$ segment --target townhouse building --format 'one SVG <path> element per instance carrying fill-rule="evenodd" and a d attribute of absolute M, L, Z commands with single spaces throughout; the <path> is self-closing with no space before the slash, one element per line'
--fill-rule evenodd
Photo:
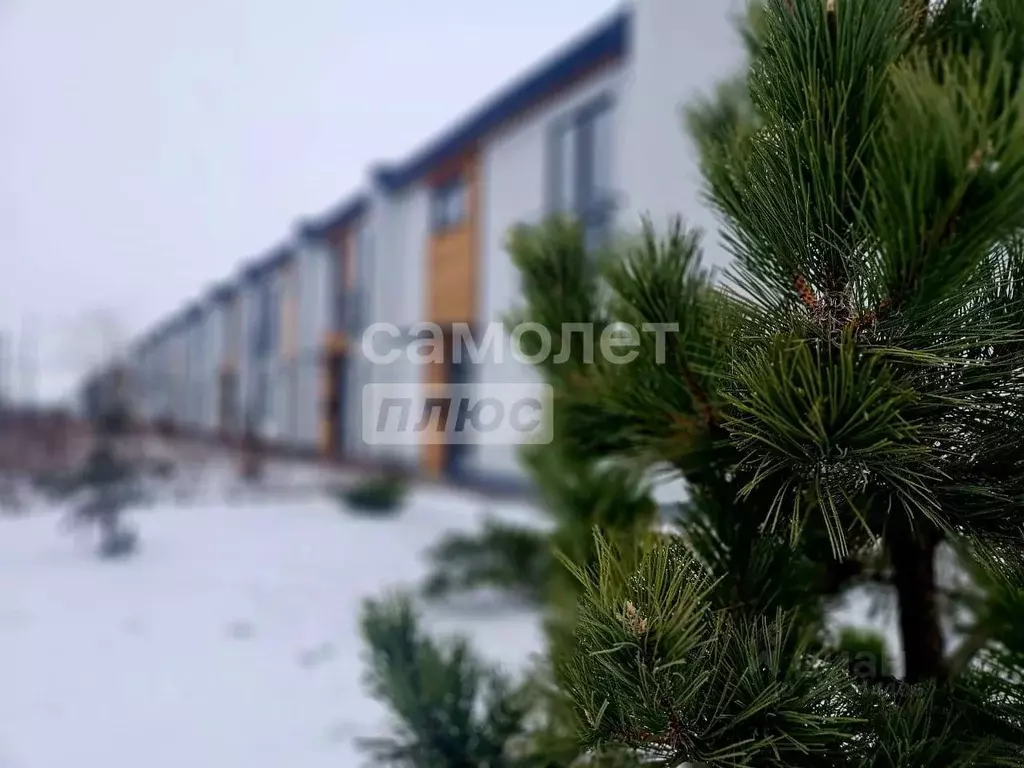
<path fill-rule="evenodd" d="M 348 425 L 352 423 L 349 381 L 352 369 L 353 339 L 358 337 L 360 296 L 356 286 L 356 264 L 360 256 L 359 225 L 366 207 L 361 199 L 341 204 L 317 222 L 300 225 L 297 236 L 300 250 L 298 295 L 300 299 L 300 387 L 302 436 L 307 445 L 313 445 L 324 455 L 339 457 L 352 454 L 355 447 Z"/>
<path fill-rule="evenodd" d="M 324 214 L 305 220 L 286 243 L 253 261 L 196 307 L 141 341 L 135 358 L 145 414 L 168 408 L 175 417 L 212 433 L 237 434 L 245 424 L 282 445 L 335 457 L 399 461 L 430 475 L 468 482 L 515 482 L 522 477 L 513 440 L 461 445 L 427 438 L 389 441 L 366 439 L 365 388 L 382 387 L 411 404 L 414 413 L 455 394 L 481 399 L 511 383 L 540 387 L 534 368 L 516 359 L 500 323 L 520 302 L 519 278 L 505 247 L 510 228 L 558 213 L 571 215 L 582 224 L 588 242 L 596 248 L 615 233 L 638 230 L 643 215 L 662 226 L 675 214 L 713 234 L 716 223 L 704 204 L 695 153 L 684 133 L 680 107 L 738 69 L 743 53 L 732 23 L 744 0 L 631 0 L 400 162 L 371 164 L 366 183 Z M 407 351 L 438 328 L 443 355 L 426 364 Z M 707 261 L 721 265 L 725 254 L 711 235 L 706 242 Z M 491 343 L 491 350 L 473 356 L 464 348 L 467 333 L 477 350 Z"/>

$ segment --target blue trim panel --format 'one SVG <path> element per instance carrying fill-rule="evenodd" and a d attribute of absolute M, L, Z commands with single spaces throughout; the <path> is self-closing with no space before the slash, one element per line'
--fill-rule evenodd
<path fill-rule="evenodd" d="M 489 133 L 533 106 L 586 74 L 589 70 L 603 62 L 624 56 L 627 52 L 631 14 L 623 9 L 571 46 L 536 72 L 527 76 L 478 109 L 458 125 L 401 164 L 380 169 L 375 173 L 375 180 L 388 192 L 398 191 L 414 182 L 439 164 L 459 155 Z"/>

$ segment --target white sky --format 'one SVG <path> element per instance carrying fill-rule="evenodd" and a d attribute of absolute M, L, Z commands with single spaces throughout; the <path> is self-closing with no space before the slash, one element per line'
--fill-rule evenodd
<path fill-rule="evenodd" d="M 7 364 L 0 377 L 9 392 L 50 397 L 60 394 L 110 345 L 141 331 L 286 237 L 300 217 L 322 212 L 360 186 L 372 162 L 403 158 L 494 91 L 619 4 L 616 0 L 520 0 L 510 3 L 475 0 L 277 0 L 0 0 L 0 328 L 7 351 L 24 334 L 27 364 Z"/>

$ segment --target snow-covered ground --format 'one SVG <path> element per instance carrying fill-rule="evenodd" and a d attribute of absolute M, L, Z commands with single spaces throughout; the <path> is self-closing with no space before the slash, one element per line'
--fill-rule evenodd
<path fill-rule="evenodd" d="M 406 512 L 394 521 L 371 521 L 346 515 L 330 500 L 225 503 L 201 502 L 148 509 L 135 516 L 144 543 L 137 557 L 123 562 L 98 562 L 87 543 L 59 531 L 56 511 L 0 522 L 0 768 L 179 768 L 190 765 L 217 768 L 353 768 L 365 762 L 352 743 L 355 737 L 373 735 L 383 723 L 384 711 L 362 693 L 362 647 L 357 628 L 358 605 L 391 586 L 416 583 L 426 570 L 421 553 L 446 529 L 471 527 L 488 513 L 481 499 L 437 491 L 416 492 Z M 433 628 L 469 633 L 485 655 L 515 666 L 540 646 L 540 632 L 533 616 L 508 612 L 471 615 L 432 615 Z M 505 503 L 489 511 L 520 518 L 529 512 Z"/>
<path fill-rule="evenodd" d="M 425 573 L 424 551 L 447 530 L 473 528 L 490 516 L 518 522 L 544 522 L 530 507 L 509 502 L 489 504 L 478 496 L 436 489 L 416 490 L 400 518 L 378 521 L 351 516 L 315 491 L 340 479 L 322 470 L 282 464 L 271 468 L 268 479 L 272 490 L 261 497 L 233 495 L 233 464 L 216 470 L 208 459 L 178 480 L 190 498 L 137 512 L 134 521 L 142 535 L 142 551 L 125 562 L 101 562 L 94 558 L 90 544 L 59 529 L 60 511 L 44 510 L 23 518 L 0 518 L 0 768 L 179 768 L 186 765 L 222 768 L 354 768 L 365 763 L 353 739 L 379 733 L 386 715 L 362 690 L 363 649 L 357 625 L 360 602 L 397 586 L 415 586 Z M 542 646 L 537 617 L 512 611 L 495 612 L 479 606 L 458 612 L 432 612 L 428 617 L 432 630 L 469 634 L 483 655 L 515 668 Z M 837 612 L 835 623 L 864 624 L 867 605 L 860 597 Z M 677 501 L 681 488 L 660 488 L 659 501 Z M 894 652 L 897 646 L 890 617 L 884 621 Z"/>

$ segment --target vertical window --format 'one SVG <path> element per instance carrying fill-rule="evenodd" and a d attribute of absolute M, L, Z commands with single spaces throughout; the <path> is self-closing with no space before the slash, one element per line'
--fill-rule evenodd
<path fill-rule="evenodd" d="M 434 231 L 442 231 L 461 225 L 466 218 L 468 205 L 466 187 L 463 178 L 458 178 L 440 186 L 434 190 L 432 200 L 432 222 Z"/>
<path fill-rule="evenodd" d="M 549 212 L 569 214 L 578 220 L 583 227 L 588 249 L 600 247 L 607 238 L 613 211 L 613 169 L 612 102 L 603 97 L 585 105 L 559 120 L 554 126 L 550 148 L 549 169 L 550 175 Z"/>
<path fill-rule="evenodd" d="M 312 289 L 310 302 L 305 311 L 306 327 L 318 334 L 325 329 L 337 330 L 336 310 L 337 294 L 335 279 L 336 249 L 330 242 L 323 244 L 317 244 L 308 254 L 306 279 Z"/>
<path fill-rule="evenodd" d="M 590 153 L 591 170 L 590 177 L 590 185 L 591 203 L 604 206 L 613 188 L 613 174 L 612 165 L 613 159 L 612 112 L 609 104 L 604 103 L 589 116 L 590 136 L 591 140 Z"/>
<path fill-rule="evenodd" d="M 354 256 L 354 290 L 350 298 L 350 305 L 347 316 L 351 331 L 360 329 L 367 321 L 366 314 L 369 310 L 373 292 L 373 276 L 371 271 L 373 264 L 373 244 L 370 223 L 361 224 L 356 240 L 356 248 Z"/>
<path fill-rule="evenodd" d="M 265 276 L 262 291 L 262 331 L 263 335 L 262 352 L 266 355 L 275 349 L 275 334 L 277 315 L 274 291 L 269 278 Z"/>
<path fill-rule="evenodd" d="M 551 166 L 552 180 L 552 212 L 570 214 L 575 211 L 576 205 L 577 129 L 575 121 L 566 120 L 556 125 L 552 142 L 552 150 L 553 156 Z"/>
<path fill-rule="evenodd" d="M 331 320 L 336 330 L 345 330 L 345 304 L 347 300 L 346 278 L 345 273 L 347 269 L 345 261 L 351 258 L 352 247 L 351 242 L 352 238 L 346 237 L 345 243 L 336 248 L 330 247 L 323 250 L 319 255 L 325 274 L 324 281 L 327 285 L 326 306 L 330 308 Z"/>
<path fill-rule="evenodd" d="M 234 306 L 232 300 L 228 299 L 222 310 L 221 318 L 222 352 L 221 356 L 233 359 L 237 362 L 236 351 L 234 345 L 233 321 L 234 313 Z"/>

